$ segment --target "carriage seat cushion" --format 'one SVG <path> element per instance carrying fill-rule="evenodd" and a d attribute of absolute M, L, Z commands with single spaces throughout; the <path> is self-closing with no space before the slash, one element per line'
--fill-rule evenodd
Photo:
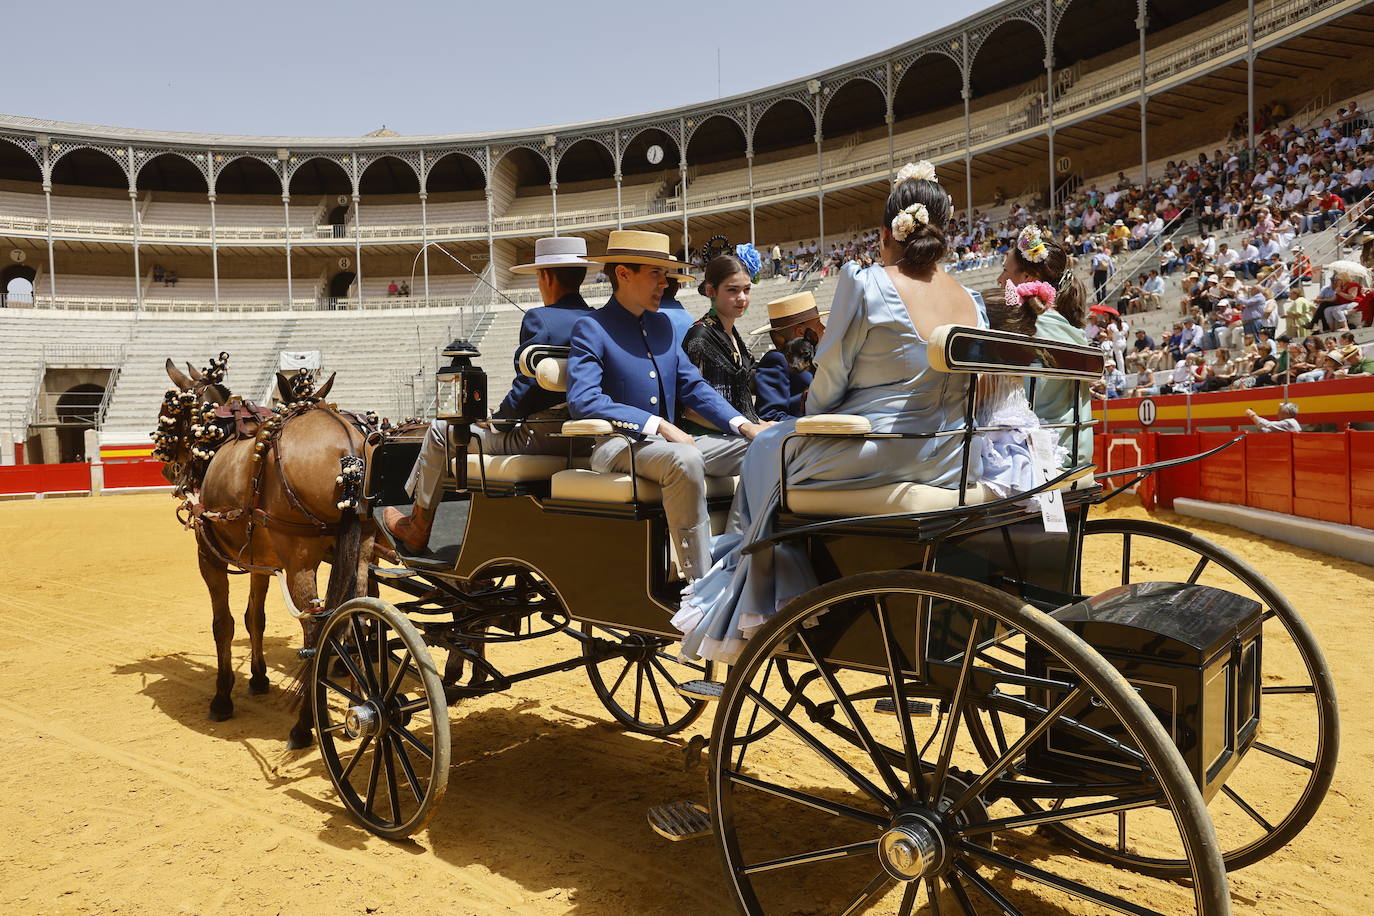
<path fill-rule="evenodd" d="M 859 489 L 788 489 L 787 500 L 789 510 L 798 514 L 834 517 L 864 516 L 938 511 L 958 507 L 958 490 L 913 483 L 899 483 L 889 485 Z M 965 505 L 976 505 L 997 500 L 997 494 L 982 484 L 976 484 L 965 491 Z M 1091 465 L 1055 489 L 1074 489 L 1094 485 Z"/>
<path fill-rule="evenodd" d="M 551 496 L 556 499 L 626 504 L 633 503 L 635 491 L 629 473 L 601 472 L 579 468 L 573 468 L 555 473 L 552 478 Z M 710 477 L 706 479 L 707 498 L 727 498 L 732 497 L 738 477 Z M 641 476 L 638 480 L 638 494 L 640 503 L 658 503 L 662 501 L 662 490 L 658 484 Z"/>
<path fill-rule="evenodd" d="M 520 483 L 549 480 L 553 475 L 569 468 L 569 459 L 565 456 L 525 454 L 513 455 L 488 455 L 466 454 L 469 486 L 480 487 L 482 480 L 482 467 L 484 463 L 486 480 L 490 483 Z"/>
<path fill-rule="evenodd" d="M 865 434 L 872 431 L 871 422 L 867 417 L 856 415 L 832 414 L 821 414 L 800 417 L 796 424 L 796 431 L 801 434 Z"/>

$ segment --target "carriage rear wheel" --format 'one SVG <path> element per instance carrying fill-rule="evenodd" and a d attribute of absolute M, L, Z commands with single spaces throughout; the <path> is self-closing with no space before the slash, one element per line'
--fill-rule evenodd
<path fill-rule="evenodd" d="M 596 696 L 616 720 L 631 731 L 662 737 L 678 732 L 694 723 L 704 711 L 708 701 L 689 698 L 680 694 L 677 687 L 691 681 L 713 681 L 715 668 L 711 662 L 681 660 L 677 655 L 675 642 L 661 637 L 601 626 L 586 625 L 584 631 L 587 635 L 616 644 L 617 650 L 606 659 L 587 662 L 587 673 Z"/>
<path fill-rule="evenodd" d="M 1081 593 L 1096 594 L 1113 586 L 1149 581 L 1175 581 L 1209 585 L 1252 598 L 1263 606 L 1261 727 L 1258 739 L 1208 805 L 1228 870 L 1240 869 L 1262 859 L 1294 838 L 1314 816 L 1332 782 L 1338 754 L 1340 731 L 1333 676 L 1312 633 L 1291 603 L 1261 574 L 1231 552 L 1188 531 L 1149 520 L 1101 519 L 1086 522 Z M 1106 823 L 1085 822 L 1051 828 L 1055 833 L 1084 851 L 1136 870 L 1185 875 L 1188 863 L 1150 849 L 1151 811 L 1124 813 Z"/>
<path fill-rule="evenodd" d="M 1230 912 L 1226 874 L 1201 794 L 1159 721 L 1111 664 L 1049 615 L 985 585 L 935 573 L 890 570 L 841 578 L 797 597 L 753 636 L 731 672 L 716 716 L 711 745 L 711 813 L 729 881 L 743 912 L 854 912 L 1021 913 L 1056 907 L 1141 914 L 1192 911 L 1209 916 Z M 1046 842 L 1036 827 L 1146 807 L 1162 808 L 1172 846 L 1187 865 L 1187 882 L 1125 872 Z M 968 724 L 995 708 L 1008 726 L 1009 746 L 991 760 L 982 755 Z M 1095 761 L 1068 776 L 1036 759 L 1053 741 Z M 1005 648 L 1022 655 L 1019 673 L 994 662 L 990 654 Z M 1044 809 L 1027 814 L 1014 801 L 1034 798 Z M 756 722 L 772 719 L 781 726 L 760 738 Z M 787 684 L 776 673 L 781 659 L 788 662 Z"/>
<path fill-rule="evenodd" d="M 349 813 L 369 831 L 388 838 L 404 838 L 423 828 L 433 816 L 446 788 L 450 758 L 450 736 L 445 692 L 426 645 L 408 618 L 386 602 L 371 597 L 349 600 L 330 616 L 318 638 L 312 681 L 316 734 L 328 774 Z"/>

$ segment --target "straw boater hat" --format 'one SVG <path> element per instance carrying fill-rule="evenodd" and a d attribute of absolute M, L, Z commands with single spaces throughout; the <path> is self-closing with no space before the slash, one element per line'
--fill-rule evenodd
<path fill-rule="evenodd" d="M 693 277 L 681 271 L 686 265 L 672 256 L 669 250 L 669 239 L 666 234 L 646 231 L 614 230 L 610 234 L 605 255 L 588 256 L 588 260 L 602 264 L 638 264 L 667 268 L 675 273 L 676 277 L 684 282 L 692 281 Z"/>
<path fill-rule="evenodd" d="M 677 280 L 683 283 L 692 282 L 695 278 L 684 272 L 678 272 L 676 273 L 670 273 L 667 275 L 669 279 Z M 682 264 L 684 262 L 678 262 L 677 257 L 669 255 L 672 261 Z"/>
<path fill-rule="evenodd" d="M 757 335 L 771 330 L 782 331 L 825 316 L 830 313 L 818 311 L 814 297 L 810 291 L 791 295 L 768 303 L 769 325 L 751 331 L 749 335 Z"/>
<path fill-rule="evenodd" d="M 587 247 L 584 239 L 571 236 L 539 238 L 535 243 L 535 257 L 533 263 L 518 265 L 511 268 L 512 273 L 533 273 L 539 270 L 566 267 L 588 266 L 591 262 L 586 259 Z"/>

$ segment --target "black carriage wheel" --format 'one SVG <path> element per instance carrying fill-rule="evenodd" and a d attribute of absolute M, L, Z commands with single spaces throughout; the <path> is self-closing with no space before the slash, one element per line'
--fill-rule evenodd
<path fill-rule="evenodd" d="M 667 639 L 608 627 L 587 625 L 583 630 L 589 635 L 619 645 L 617 652 L 606 659 L 587 662 L 586 669 L 595 694 L 615 720 L 631 731 L 662 737 L 678 732 L 694 723 L 705 710 L 709 701 L 689 699 L 678 692 L 677 685 L 694 680 L 714 680 L 714 664 L 702 661 L 684 661 L 677 656 L 677 643 Z"/>
<path fill-rule="evenodd" d="M 328 774 L 349 813 L 367 829 L 385 838 L 404 838 L 426 826 L 446 789 L 450 757 L 450 736 L 445 692 L 428 649 L 411 622 L 392 606 L 376 598 L 351 599 L 330 616 L 319 636 L 312 680 L 316 734 Z"/>
<path fill-rule="evenodd" d="M 731 673 L 715 720 L 710 753 L 711 813 L 728 880 L 744 913 L 816 911 L 912 913 L 918 905 L 937 913 L 1022 912 L 1027 896 L 1039 895 L 1137 915 L 1191 908 L 1204 916 L 1230 913 L 1227 880 L 1205 804 L 1180 755 L 1154 715 L 1110 663 L 1053 618 L 989 586 L 932 572 L 894 571 L 850 575 L 795 598 L 752 637 Z M 1148 806 L 1168 810 L 1178 848 L 1189 865 L 1189 883 L 1124 873 L 1109 864 L 1073 858 L 1064 863 L 1037 841 L 1036 826 Z M 1110 776 L 1028 776 L 1024 765 L 1036 743 L 1068 734 L 1082 751 L 1107 757 Z M 1019 717 L 1021 732 L 994 761 L 982 761 L 966 723 L 991 707 Z M 984 648 L 1016 640 L 1047 659 L 1042 675 L 1006 672 L 982 662 Z M 785 714 L 783 692 L 758 686 L 770 661 L 786 657 L 799 685 L 806 672 L 815 671 L 795 714 Z M 726 753 L 757 709 L 783 726 L 750 744 L 746 758 Z M 879 716 L 876 701 L 883 693 L 899 711 L 921 696 L 939 705 L 939 717 Z M 1050 809 L 1028 816 L 1009 800 L 1020 794 L 1044 799 Z"/>
<path fill-rule="evenodd" d="M 1089 520 L 1085 527 L 1085 548 L 1089 539 L 1108 540 L 1108 555 L 1119 559 L 1098 570 L 1115 584 L 1158 580 L 1159 555 L 1145 560 L 1137 549 L 1144 543 L 1161 541 L 1187 552 L 1187 581 L 1195 583 L 1214 568 L 1232 576 L 1215 584 L 1233 592 L 1239 582 L 1264 606 L 1265 619 L 1278 623 L 1265 626 L 1261 664 L 1268 668 L 1289 649 L 1274 641 L 1285 636 L 1301 660 L 1303 672 L 1296 683 L 1274 683 L 1280 676 L 1262 677 L 1261 736 L 1209 804 L 1228 871 L 1256 863 L 1293 839 L 1314 816 L 1331 784 L 1337 762 L 1340 734 L 1338 710 L 1333 677 L 1313 634 L 1294 607 L 1260 573 L 1230 551 L 1185 530 L 1149 520 Z M 1186 862 L 1144 854 L 1130 838 L 1131 813 L 1120 815 L 1115 842 L 1097 842 L 1068 827 L 1050 828 L 1082 850 L 1137 870 L 1176 875 L 1184 873 Z M 1288 784 L 1280 799 L 1259 797 L 1246 783 L 1247 767 L 1268 766 L 1263 785 L 1271 786 L 1276 775 Z M 1286 728 L 1266 731 L 1264 705 L 1287 707 Z M 1121 538 L 1119 547 L 1108 538 Z"/>

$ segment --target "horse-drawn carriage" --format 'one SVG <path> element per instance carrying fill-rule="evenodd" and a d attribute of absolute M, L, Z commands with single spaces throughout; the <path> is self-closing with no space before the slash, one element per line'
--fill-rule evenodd
<path fill-rule="evenodd" d="M 1241 559 L 1187 532 L 1152 522 L 1089 519 L 1089 509 L 1113 495 L 1077 460 L 1033 490 L 1002 497 L 971 481 L 951 491 L 909 483 L 865 490 L 785 489 L 771 541 L 802 545 L 821 584 L 780 608 L 729 667 L 680 657 L 670 620 L 681 592 L 655 484 L 633 474 L 600 473 L 560 455 L 486 455 L 468 426 L 485 415 L 484 379 L 461 348 L 440 382 L 450 390 L 452 480 L 437 514 L 431 552 L 373 572 L 411 600 L 354 599 L 328 613 L 317 641 L 310 687 L 322 759 L 345 807 L 367 829 L 391 839 L 410 835 L 427 824 L 448 787 L 452 706 L 541 675 L 583 669 L 609 715 L 629 730 L 667 737 L 713 709 L 704 801 L 651 808 L 650 825 L 670 839 L 713 834 L 737 903 L 747 912 L 833 911 L 1021 912 L 1028 902 L 1137 914 L 1193 908 L 1208 915 L 1230 910 L 1226 871 L 1254 863 L 1293 838 L 1312 817 L 1331 780 L 1339 735 L 1332 681 L 1317 645 L 1292 606 Z M 963 449 L 974 447 L 978 378 L 1011 375 L 1087 384 L 1102 372 L 1099 352 L 1000 332 L 945 327 L 931 345 L 931 364 L 968 380 Z M 421 443 L 406 435 L 371 438 L 364 495 L 369 511 L 410 502 L 404 486 Z M 571 640 L 576 651 L 526 671 L 503 668 L 503 644 L 546 637 Z M 862 418 L 804 418 L 793 435 L 871 436 Z M 556 390 L 564 368 L 555 350 L 523 354 L 522 369 Z M 707 499 L 715 517 L 729 507 L 734 480 L 710 479 Z M 581 420 L 562 427 L 571 437 L 612 434 L 604 421 Z M 1063 508 L 1062 526 L 1026 506 L 1035 494 Z M 1164 464 L 1108 475 L 1138 479 Z"/>

